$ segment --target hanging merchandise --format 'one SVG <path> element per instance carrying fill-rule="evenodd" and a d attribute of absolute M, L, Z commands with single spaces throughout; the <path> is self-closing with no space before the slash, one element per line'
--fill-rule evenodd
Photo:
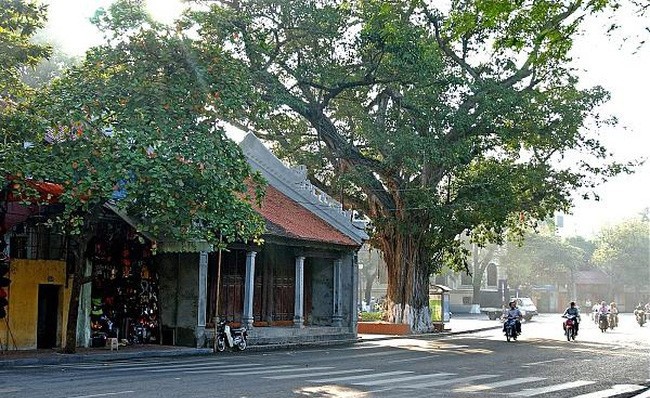
<path fill-rule="evenodd" d="M 122 343 L 135 344 L 155 343 L 159 341 L 158 281 L 148 242 L 144 242 L 134 231 L 118 230 L 100 235 L 108 238 L 91 246 L 95 251 L 93 257 L 93 275 L 91 321 L 91 336 L 99 338 L 117 337 Z"/>

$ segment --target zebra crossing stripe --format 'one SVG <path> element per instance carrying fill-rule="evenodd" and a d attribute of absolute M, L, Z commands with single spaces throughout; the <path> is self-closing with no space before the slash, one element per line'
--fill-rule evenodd
<path fill-rule="evenodd" d="M 411 388 L 415 389 L 442 386 L 458 383 L 463 383 L 478 380 L 490 378 L 499 377 L 499 375 L 482 374 L 484 375 L 477 375 L 459 378 L 455 378 L 439 380 L 432 380 L 431 382 L 415 384 L 404 386 L 406 388 Z"/>
<path fill-rule="evenodd" d="M 437 377 L 450 376 L 455 375 L 451 373 L 437 373 L 435 374 L 417 375 L 394 378 L 391 378 L 372 381 L 355 382 L 350 384 L 356 385 L 367 386 L 377 386 L 418 380 L 429 379 Z"/>
<path fill-rule="evenodd" d="M 262 371 L 247 369 L 251 367 L 247 364 L 240 364 L 238 365 L 224 365 L 224 367 L 216 367 L 208 369 L 203 368 L 199 370 L 190 371 L 186 371 L 183 373 L 201 374 L 205 374 L 218 372 L 225 375 L 240 375 L 242 374 L 240 370 L 233 372 L 228 371 L 236 367 L 245 369 L 246 374 L 257 374 L 260 372 L 269 372 L 268 367 L 264 367 L 260 369 L 266 369 Z M 273 371 L 278 372 L 283 371 L 287 368 L 293 368 L 290 370 L 295 370 L 295 365 L 278 365 L 274 367 Z"/>
<path fill-rule="evenodd" d="M 415 373 L 411 371 L 391 371 L 393 372 L 372 373 L 347 377 L 328 378 L 324 379 L 313 380 L 310 382 L 319 383 L 324 383 L 345 381 L 356 380 L 362 378 L 366 379 L 373 378 L 381 378 L 387 376 L 411 374 Z"/>
<path fill-rule="evenodd" d="M 650 398 L 650 389 L 647 389 L 647 390 L 635 396 L 635 398 Z M 647 388 L 646 386 L 645 388 Z"/>
<path fill-rule="evenodd" d="M 529 397 L 562 390 L 568 390 L 572 388 L 575 388 L 588 385 L 596 383 L 593 381 L 580 380 L 571 382 L 544 387 L 528 389 L 513 393 L 510 395 Z"/>
<path fill-rule="evenodd" d="M 177 365 L 171 364 L 158 367 L 154 369 L 143 369 L 144 372 L 151 373 L 160 373 L 176 371 L 190 371 L 194 369 L 197 370 L 223 371 L 224 367 L 227 369 L 246 368 L 257 366 L 262 366 L 259 364 L 233 364 L 231 365 L 223 363 L 207 363 L 203 364 L 191 364 Z M 133 368 L 125 369 L 117 368 L 111 370 L 116 371 L 120 371 L 133 370 Z"/>
<path fill-rule="evenodd" d="M 168 361 L 116 361 L 93 363 L 62 364 L 44 365 L 46 367 L 59 367 L 75 369 L 86 369 L 95 370 L 100 369 L 104 370 L 109 369 L 113 370 L 116 369 L 125 369 L 129 368 L 133 369 L 151 367 L 163 367 L 187 365 L 191 364 L 196 365 L 204 364 L 211 365 L 222 365 L 227 363 L 225 362 L 213 360 L 215 359 L 204 360 L 205 361 L 198 360 L 190 362 L 181 362 L 171 363 Z"/>
<path fill-rule="evenodd" d="M 353 369 L 351 370 L 342 370 L 325 372 L 307 373 L 296 374 L 292 375 L 270 376 L 263 376 L 267 379 L 279 380 L 299 378 L 303 378 L 320 376 L 324 376 L 337 375 L 358 373 L 365 372 L 369 372 L 374 369 Z"/>
<path fill-rule="evenodd" d="M 642 389 L 647 387 L 638 385 L 631 384 L 623 384 L 619 385 L 613 385 L 610 389 L 598 391 L 586 394 L 580 395 L 573 398 L 606 398 L 625 393 L 635 392 Z"/>
<path fill-rule="evenodd" d="M 475 392 L 504 387 L 516 385 L 530 382 L 534 382 L 539 381 L 547 379 L 543 377 L 524 377 L 522 378 L 518 378 L 512 379 L 491 383 L 474 385 L 458 388 L 453 391 L 458 392 Z"/>
<path fill-rule="evenodd" d="M 246 371 L 246 375 L 259 375 L 280 373 L 301 371 L 308 370 L 324 370 L 335 369 L 331 366 L 317 367 L 296 367 L 292 365 L 290 368 L 282 369 L 276 369 L 279 367 L 274 367 L 273 369 L 263 368 L 266 370 L 258 370 Z M 223 375 L 241 375 L 241 372 L 224 372 Z"/>

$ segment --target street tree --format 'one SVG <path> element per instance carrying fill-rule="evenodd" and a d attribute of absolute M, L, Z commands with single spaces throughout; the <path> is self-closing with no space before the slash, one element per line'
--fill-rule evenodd
<path fill-rule="evenodd" d="M 80 61 L 77 57 L 71 56 L 65 53 L 63 49 L 55 44 L 50 45 L 51 53 L 47 59 L 42 59 L 35 67 L 24 67 L 20 72 L 22 82 L 32 89 L 37 89 L 44 86 L 53 79 L 62 75 L 64 71 L 72 67 L 76 63 Z"/>
<path fill-rule="evenodd" d="M 27 119 L 24 108 L 24 103 L 32 93 L 28 86 L 21 81 L 21 75 L 22 71 L 36 67 L 42 60 L 50 55 L 51 49 L 46 45 L 33 44 L 31 40 L 39 29 L 43 27 L 46 21 L 46 6 L 40 5 L 35 1 L 23 0 L 0 0 L 0 66 L 0 127 L 0 144 L 22 140 L 16 134 L 20 130 L 19 126 L 25 123 Z"/>
<path fill-rule="evenodd" d="M 594 241 L 581 236 L 572 236 L 565 238 L 565 242 L 570 245 L 578 248 L 582 249 L 584 254 L 583 259 L 583 263 L 582 268 L 592 268 L 592 262 L 591 262 L 593 254 L 596 249 L 596 245 Z"/>
<path fill-rule="evenodd" d="M 414 331 L 429 330 L 428 276 L 447 264 L 456 270 L 467 269 L 467 254 L 458 237 L 464 232 L 476 243 L 499 242 L 505 230 L 520 231 L 557 211 L 568 211 L 575 191 L 590 197 L 592 188 L 601 181 L 629 168 L 613 161 L 594 133 L 611 119 L 597 115 L 598 106 L 609 98 L 602 87 L 582 88 L 569 63 L 569 51 L 583 19 L 607 6 L 607 2 L 529 0 L 518 2 L 453 1 L 447 10 L 435 8 L 434 3 L 416 0 L 396 2 L 376 1 L 235 1 L 200 2 L 206 7 L 189 14 L 185 24 L 207 48 L 238 64 L 235 90 L 249 99 L 244 107 L 219 115 L 239 127 L 251 128 L 272 145 L 277 154 L 291 162 L 308 165 L 313 181 L 348 207 L 359 209 L 372 220 L 373 245 L 382 250 L 388 269 L 388 312 L 390 321 L 409 324 Z M 574 151 L 580 156 L 565 156 Z"/>
<path fill-rule="evenodd" d="M 638 298 L 642 288 L 647 286 L 650 281 L 650 223 L 641 219 L 631 219 L 616 225 L 603 228 L 599 233 L 596 239 L 596 249 L 593 254 L 593 262 L 610 276 L 612 283 L 610 294 L 610 298 L 616 290 L 620 291 L 624 285 L 633 287 Z"/>
<path fill-rule="evenodd" d="M 533 285 L 558 284 L 564 285 L 568 283 L 567 287 L 572 298 L 575 298 L 575 274 L 584 264 L 584 250 L 571 244 L 562 238 L 550 233 L 541 233 L 530 231 L 521 242 L 508 242 L 499 259 L 501 265 L 506 269 L 508 277 L 508 284 L 514 288 L 527 290 Z M 525 294 L 532 294 L 528 290 Z"/>
<path fill-rule="evenodd" d="M 199 241 L 218 246 L 227 242 L 256 240 L 263 232 L 263 222 L 252 206 L 261 196 L 263 183 L 259 174 L 252 172 L 239 148 L 214 122 L 214 108 L 227 106 L 218 101 L 219 81 L 204 78 L 210 73 L 201 66 L 209 65 L 216 70 L 223 67 L 218 58 L 198 53 L 193 42 L 176 33 L 173 29 L 149 20 L 138 2 L 118 1 L 108 10 L 97 14 L 96 22 L 107 36 L 107 43 L 89 50 L 81 64 L 72 68 L 43 89 L 30 105 L 36 128 L 23 132 L 29 138 L 27 146 L 21 142 L 3 148 L 0 170 L 13 178 L 12 187 L 16 194 L 28 198 L 38 198 L 31 188 L 34 181 L 50 181 L 62 185 L 63 193 L 56 199 L 63 209 L 54 222 L 65 230 L 76 250 L 64 352 L 75 352 L 79 295 L 82 284 L 88 281 L 83 274 L 86 257 L 86 248 L 103 207 L 109 203 L 140 222 L 138 230 L 164 242 L 171 241 L 188 244 Z"/>

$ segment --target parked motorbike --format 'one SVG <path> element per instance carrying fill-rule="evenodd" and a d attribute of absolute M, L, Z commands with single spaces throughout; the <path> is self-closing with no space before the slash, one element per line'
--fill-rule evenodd
<path fill-rule="evenodd" d="M 604 332 L 608 329 L 609 325 L 609 314 L 605 313 L 600 313 L 598 319 L 599 319 L 598 323 L 599 329 L 602 331 L 600 332 Z"/>
<path fill-rule="evenodd" d="M 634 312 L 636 319 L 636 320 L 639 325 L 639 326 L 643 326 L 646 321 L 646 315 L 644 310 L 635 310 Z"/>
<path fill-rule="evenodd" d="M 567 319 L 563 322 L 563 327 L 565 335 L 567 339 L 567 341 L 575 340 L 576 335 L 577 317 L 574 315 L 567 315 L 563 317 Z"/>
<path fill-rule="evenodd" d="M 246 350 L 247 344 L 247 330 L 245 327 L 239 328 L 231 328 L 224 319 L 217 324 L 217 331 L 215 341 L 215 350 L 221 352 L 225 350 L 226 346 L 233 347 L 240 351 Z"/>
<path fill-rule="evenodd" d="M 504 323 L 504 331 L 506 338 L 508 342 L 512 339 L 513 340 L 517 340 L 516 320 L 514 319 L 507 319 Z"/>

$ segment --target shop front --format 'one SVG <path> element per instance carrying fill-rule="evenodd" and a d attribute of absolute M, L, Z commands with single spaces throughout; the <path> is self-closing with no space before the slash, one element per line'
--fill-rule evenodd
<path fill-rule="evenodd" d="M 160 343 L 159 303 L 158 298 L 158 279 L 150 242 L 139 235 L 129 226 L 122 223 L 108 223 L 102 225 L 101 230 L 91 242 L 89 249 L 92 272 L 92 282 L 90 304 L 90 346 L 104 346 L 108 338 L 117 338 L 122 345 L 154 343 Z"/>

